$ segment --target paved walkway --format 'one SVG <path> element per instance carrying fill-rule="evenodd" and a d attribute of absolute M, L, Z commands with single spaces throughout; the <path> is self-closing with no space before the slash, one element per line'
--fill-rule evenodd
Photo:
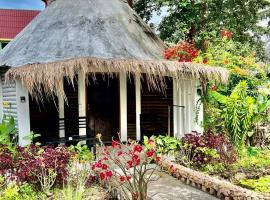
<path fill-rule="evenodd" d="M 218 199 L 193 187 L 185 184 L 180 181 L 169 175 L 164 173 L 160 173 L 160 178 L 156 181 L 151 182 L 149 187 L 148 194 L 153 200 L 216 200 Z"/>

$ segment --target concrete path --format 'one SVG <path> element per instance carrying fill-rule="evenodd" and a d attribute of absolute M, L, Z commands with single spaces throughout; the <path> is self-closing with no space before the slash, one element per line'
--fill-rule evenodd
<path fill-rule="evenodd" d="M 152 198 L 154 200 L 216 200 L 218 199 L 193 187 L 185 184 L 171 176 L 162 172 L 163 173 L 159 173 L 159 179 L 157 174 L 155 177 L 159 180 L 151 182 L 148 191 L 148 196 Z"/>

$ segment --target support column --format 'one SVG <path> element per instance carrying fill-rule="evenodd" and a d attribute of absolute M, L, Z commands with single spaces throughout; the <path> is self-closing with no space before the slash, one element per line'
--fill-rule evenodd
<path fill-rule="evenodd" d="M 79 111 L 79 117 L 86 117 L 86 79 L 85 75 L 83 71 L 79 71 L 78 76 L 78 93 Z M 86 134 L 86 128 L 80 128 L 79 131 L 79 135 L 81 136 L 85 136 Z"/>
<path fill-rule="evenodd" d="M 140 76 L 139 74 L 135 76 L 135 87 L 136 103 L 136 140 L 139 141 L 141 140 L 141 126 L 140 122 L 141 108 L 141 81 Z"/>
<path fill-rule="evenodd" d="M 179 117 L 179 108 L 175 107 L 173 107 L 173 115 L 174 127 L 173 131 L 174 133 L 174 137 L 178 137 Z M 175 105 L 179 105 L 179 101 L 178 96 L 179 98 L 178 91 L 179 93 L 178 86 L 178 81 L 175 79 L 173 79 L 173 104 Z"/>
<path fill-rule="evenodd" d="M 59 119 L 63 119 L 65 118 L 64 109 L 64 103 L 65 105 L 64 98 L 62 97 L 58 97 L 58 103 L 59 115 Z M 59 137 L 61 138 L 65 137 L 65 129 L 61 130 L 59 130 Z M 63 123 L 65 122 L 60 122 Z M 63 85 L 63 82 L 62 83 Z"/>
<path fill-rule="evenodd" d="M 127 77 L 126 73 L 122 72 L 120 72 L 120 125 L 121 141 L 127 141 Z"/>
<path fill-rule="evenodd" d="M 29 95 L 27 90 L 22 85 L 20 81 L 18 79 L 16 82 L 17 102 L 17 110 L 18 124 L 19 144 L 21 146 L 25 146 L 29 144 L 30 144 L 30 137 L 29 139 L 30 133 L 30 120 L 29 101 Z"/>

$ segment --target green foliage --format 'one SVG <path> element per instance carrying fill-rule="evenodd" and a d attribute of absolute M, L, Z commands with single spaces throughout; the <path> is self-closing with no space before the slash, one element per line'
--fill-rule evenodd
<path fill-rule="evenodd" d="M 262 171 L 269 168 L 270 166 L 270 158 L 269 160 L 270 154 L 270 150 L 268 149 L 260 150 L 256 148 L 252 147 L 251 148 L 243 149 L 240 153 L 238 161 L 235 165 L 235 168 L 240 169 L 240 171 Z"/>
<path fill-rule="evenodd" d="M 257 156 L 260 152 L 259 148 L 255 147 L 248 147 L 246 150 L 248 156 Z"/>
<path fill-rule="evenodd" d="M 44 199 L 42 198 L 38 198 L 42 196 L 37 192 L 34 190 L 34 186 L 30 184 L 26 183 L 19 185 L 14 182 L 12 183 L 10 183 L 2 192 L 2 194 L 0 191 L 1 200 L 33 200 Z"/>
<path fill-rule="evenodd" d="M 136 0 L 134 7 L 141 17 L 148 21 L 151 19 L 154 12 L 162 13 L 166 12 L 166 15 L 158 26 L 159 33 L 162 39 L 171 42 L 176 43 L 182 40 L 194 41 L 202 47 L 204 42 L 210 39 L 219 37 L 220 30 L 226 28 L 232 31 L 236 40 L 243 43 L 248 43 L 252 44 L 256 43 L 258 47 L 262 47 L 260 40 L 256 39 L 268 32 L 267 27 L 258 26 L 258 22 L 263 19 L 267 19 L 270 15 L 268 11 L 261 15 L 261 10 L 269 10 L 269 1 L 265 0 L 234 1 L 232 0 L 225 1 L 215 0 L 201 0 L 197 1 L 189 0 Z M 252 31 L 255 35 L 248 34 L 248 31 Z"/>
<path fill-rule="evenodd" d="M 2 200 L 20 200 L 19 187 L 19 186 L 15 184 L 12 184 L 8 185 L 6 189 L 2 192 L 1 197 Z"/>
<path fill-rule="evenodd" d="M 10 150 L 14 150 L 14 149 L 17 144 L 17 131 L 14 119 L 15 118 L 11 117 L 7 120 L 5 116 L 4 117 L 1 124 L 0 125 L 0 144 L 7 145 Z"/>
<path fill-rule="evenodd" d="M 94 157 L 92 152 L 90 150 L 86 145 L 81 145 L 83 144 L 79 143 L 75 146 L 71 145 L 69 148 L 70 151 L 75 152 L 74 160 L 75 159 L 76 159 L 80 161 L 85 161 L 90 162 L 92 161 Z"/>
<path fill-rule="evenodd" d="M 39 138 L 40 136 L 41 138 L 41 134 L 37 134 L 32 131 L 31 131 L 29 135 L 30 136 L 26 136 L 22 138 L 25 140 L 29 140 L 33 145 L 35 139 Z M 40 143 L 36 143 L 36 145 L 40 145 Z"/>
<path fill-rule="evenodd" d="M 223 114 L 225 126 L 229 134 L 230 139 L 233 144 L 238 147 L 242 146 L 251 128 L 251 120 L 254 113 L 254 99 L 247 95 L 247 83 L 244 81 L 238 84 L 232 92 L 230 96 L 225 96 L 217 92 L 212 92 L 211 96 L 212 95 L 214 99 L 224 106 L 222 115 Z"/>
<path fill-rule="evenodd" d="M 173 154 L 178 150 L 179 150 L 181 143 L 181 141 L 173 137 L 167 136 L 159 136 L 155 138 L 156 146 L 157 144 L 157 149 L 158 153 L 165 154 Z"/>
<path fill-rule="evenodd" d="M 210 163 L 202 166 L 201 170 L 206 173 L 209 174 L 216 174 L 223 173 L 225 171 L 225 167 L 222 163 L 214 162 L 215 163 Z"/>
<path fill-rule="evenodd" d="M 270 176 L 264 176 L 266 177 L 262 177 L 256 180 L 257 179 L 253 179 L 241 180 L 240 183 L 241 186 L 254 190 L 258 192 L 270 193 Z"/>

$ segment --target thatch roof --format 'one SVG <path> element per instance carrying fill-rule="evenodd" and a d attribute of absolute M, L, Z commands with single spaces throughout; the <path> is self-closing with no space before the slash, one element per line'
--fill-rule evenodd
<path fill-rule="evenodd" d="M 153 85 L 159 83 L 152 76 L 161 77 L 167 75 L 177 78 L 181 76 L 189 76 L 203 79 L 203 80 L 216 78 L 222 81 L 226 80 L 228 75 L 226 70 L 219 68 L 207 67 L 194 64 L 182 63 L 163 60 L 163 53 L 165 46 L 163 43 L 143 21 L 128 5 L 124 0 L 57 0 L 52 3 L 31 22 L 0 54 L 0 66 L 7 66 L 12 68 L 6 74 L 7 80 L 21 79 L 23 83 L 29 91 L 33 93 L 43 87 L 47 92 L 62 93 L 62 90 L 59 85 L 62 78 L 66 76 L 72 79 L 79 70 L 89 73 L 98 71 L 108 73 L 119 71 L 123 71 L 133 73 L 147 73 Z"/>

